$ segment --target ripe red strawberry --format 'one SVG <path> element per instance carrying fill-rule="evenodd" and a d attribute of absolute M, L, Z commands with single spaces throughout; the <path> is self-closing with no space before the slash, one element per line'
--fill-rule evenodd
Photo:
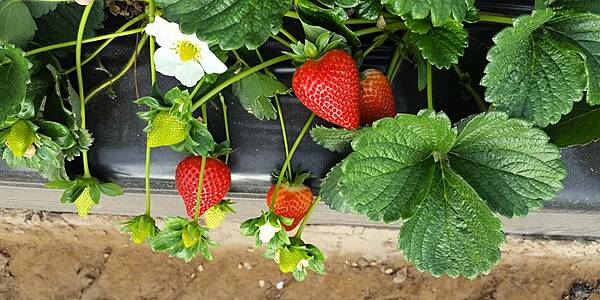
<path fill-rule="evenodd" d="M 339 49 L 335 49 L 327 52 L 317 60 L 309 59 L 296 69 L 293 76 L 292 85 L 295 94 L 306 107 L 318 116 L 332 123 L 348 129 L 353 129 L 359 127 L 360 115 L 359 111 L 360 89 L 360 82 L 358 70 L 355 62 L 347 52 Z"/>
<path fill-rule="evenodd" d="M 360 102 L 360 120 L 363 125 L 368 124 L 385 117 L 392 117 L 396 115 L 396 106 L 395 99 L 393 95 L 391 87 L 385 75 L 376 69 L 368 69 L 362 72 L 364 79 L 361 81 L 362 95 Z"/>
<path fill-rule="evenodd" d="M 207 158 L 206 161 L 202 189 L 199 215 L 201 215 L 207 210 L 221 201 L 225 196 L 229 190 L 231 182 L 231 174 L 227 165 L 218 159 L 212 158 Z M 175 180 L 177 189 L 184 201 L 188 216 L 193 219 L 195 215 L 196 200 L 199 176 L 201 165 L 201 157 L 195 156 L 189 156 L 181 161 L 176 168 Z"/>
<path fill-rule="evenodd" d="M 302 184 L 284 182 L 280 185 L 275 202 L 274 210 L 277 215 L 289 218 L 293 218 L 295 220 L 291 226 L 283 225 L 286 230 L 289 231 L 293 230 L 302 220 L 311 206 L 313 199 L 312 191 L 306 186 Z M 267 206 L 269 208 L 275 187 L 274 183 L 268 191 L 266 201 Z"/>

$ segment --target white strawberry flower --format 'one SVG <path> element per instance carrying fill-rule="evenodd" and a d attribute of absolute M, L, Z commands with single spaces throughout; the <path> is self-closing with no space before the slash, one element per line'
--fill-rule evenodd
<path fill-rule="evenodd" d="M 155 37 L 157 43 L 160 47 L 155 51 L 154 56 L 155 65 L 158 72 L 168 76 L 173 76 L 177 79 L 184 85 L 188 87 L 193 87 L 205 74 L 222 73 L 227 70 L 227 66 L 217 58 L 215 54 L 211 52 L 207 43 L 198 39 L 195 34 L 185 34 L 181 32 L 178 24 L 167 21 L 161 17 L 157 16 L 153 22 L 147 25 L 145 30 L 147 34 Z"/>
<path fill-rule="evenodd" d="M 267 221 L 267 222 L 259 227 L 259 238 L 261 242 L 265 244 L 269 243 L 274 236 L 275 236 L 275 234 L 281 230 L 281 227 L 275 227 L 271 225 L 269 221 Z"/>

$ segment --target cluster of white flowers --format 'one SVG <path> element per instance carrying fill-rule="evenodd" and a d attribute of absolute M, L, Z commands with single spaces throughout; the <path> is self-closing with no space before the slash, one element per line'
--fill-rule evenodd
<path fill-rule="evenodd" d="M 178 24 L 167 21 L 161 17 L 157 16 L 153 22 L 147 25 L 145 30 L 147 34 L 155 37 L 157 43 L 160 47 L 155 51 L 154 56 L 156 71 L 168 76 L 173 76 L 177 79 L 184 85 L 188 87 L 193 87 L 205 74 L 222 73 L 227 70 L 227 66 L 217 58 L 214 53 L 210 51 L 209 46 L 206 42 L 199 40 L 195 34 L 185 34 L 181 32 Z"/>

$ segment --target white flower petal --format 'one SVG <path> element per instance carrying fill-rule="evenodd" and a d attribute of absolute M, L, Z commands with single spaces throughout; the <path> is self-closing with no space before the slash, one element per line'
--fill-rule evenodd
<path fill-rule="evenodd" d="M 259 227 L 259 239 L 260 239 L 262 243 L 266 244 L 270 242 L 271 240 L 275 235 L 281 228 L 279 227 L 273 227 L 268 220 L 265 224 Z"/>
<path fill-rule="evenodd" d="M 167 47 L 161 47 L 155 51 L 154 55 L 154 59 L 157 71 L 162 74 L 169 76 L 175 76 L 176 72 L 177 66 L 183 63 L 180 59 L 178 54 L 174 50 Z"/>
<path fill-rule="evenodd" d="M 194 61 L 190 61 L 186 62 L 181 62 L 177 65 L 175 73 L 175 77 L 184 85 L 188 87 L 192 87 L 204 76 L 204 72 L 200 64 Z"/>
<path fill-rule="evenodd" d="M 204 43 L 203 47 L 200 48 L 200 63 L 206 73 L 210 74 L 215 73 L 219 74 L 223 73 L 227 70 L 227 66 L 217 58 L 215 54 L 211 51 L 206 43 Z"/>
<path fill-rule="evenodd" d="M 169 22 L 159 16 L 156 16 L 154 22 L 147 25 L 145 29 L 146 33 L 152 36 L 154 36 L 159 46 L 166 47 L 173 47 L 177 40 L 182 39 L 184 35 L 181 32 L 177 23 Z"/>

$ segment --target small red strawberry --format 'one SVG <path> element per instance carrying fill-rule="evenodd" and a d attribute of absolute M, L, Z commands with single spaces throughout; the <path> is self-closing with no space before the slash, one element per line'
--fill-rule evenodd
<path fill-rule="evenodd" d="M 360 120 L 363 125 L 368 124 L 385 117 L 392 117 L 396 115 L 396 106 L 395 99 L 393 95 L 391 87 L 385 75 L 376 69 L 366 69 L 362 74 L 364 79 L 361 81 L 362 95 L 360 102 Z"/>
<path fill-rule="evenodd" d="M 312 191 L 308 187 L 301 183 L 293 183 L 285 182 L 280 185 L 275 202 L 274 210 L 276 215 L 294 219 L 293 223 L 289 226 L 282 224 L 287 231 L 293 230 L 302 220 L 311 206 L 313 199 Z M 267 193 L 266 201 L 267 207 L 270 207 L 271 201 L 275 187 L 274 183 L 270 188 Z"/>
<path fill-rule="evenodd" d="M 318 116 L 332 123 L 348 129 L 353 129 L 359 127 L 360 116 L 359 109 L 360 93 L 360 82 L 358 70 L 355 61 L 346 51 L 335 49 L 327 52 L 318 59 L 308 59 L 299 67 L 295 70 L 292 81 L 292 87 L 297 98 L 310 110 Z"/>
<path fill-rule="evenodd" d="M 225 196 L 229 190 L 231 182 L 231 174 L 227 165 L 221 161 L 215 158 L 208 158 L 206 159 L 202 189 L 199 215 L 201 215 L 207 210 L 221 201 Z M 197 194 L 199 176 L 201 165 L 201 157 L 195 156 L 189 156 L 181 161 L 176 168 L 175 180 L 177 189 L 184 201 L 188 216 L 193 219 L 195 215 L 196 198 Z"/>

